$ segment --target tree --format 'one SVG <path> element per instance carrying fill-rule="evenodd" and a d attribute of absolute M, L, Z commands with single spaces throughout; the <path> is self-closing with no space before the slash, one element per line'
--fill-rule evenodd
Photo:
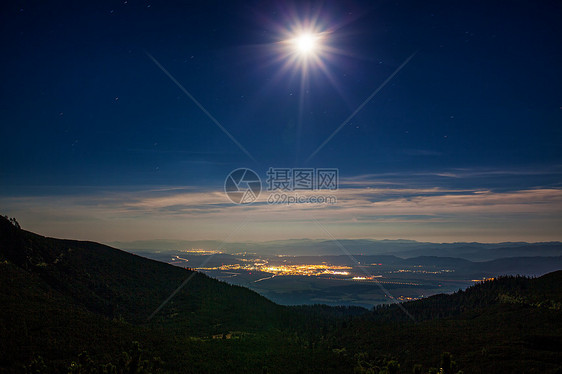
<path fill-rule="evenodd" d="M 17 229 L 21 229 L 21 227 L 17 220 L 15 219 L 17 218 L 11 217 L 13 218 L 9 218 L 10 223 L 16 227 Z"/>
<path fill-rule="evenodd" d="M 458 374 L 463 372 L 458 371 L 457 365 L 455 361 L 452 360 L 452 356 L 449 352 L 445 352 L 442 354 L 441 361 L 441 366 L 440 373 L 447 374 Z"/>
<path fill-rule="evenodd" d="M 25 368 L 25 372 L 28 374 L 39 374 L 43 373 L 47 371 L 47 368 L 42 357 L 38 356 L 32 360 Z"/>
<path fill-rule="evenodd" d="M 400 364 L 396 361 L 392 360 L 390 361 L 389 361 L 386 368 L 386 372 L 389 374 L 398 374 L 400 371 Z"/>

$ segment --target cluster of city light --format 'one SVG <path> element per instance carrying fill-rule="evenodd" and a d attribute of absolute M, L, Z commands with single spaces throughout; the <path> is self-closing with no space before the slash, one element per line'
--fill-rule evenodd
<path fill-rule="evenodd" d="M 381 278 L 382 276 L 383 275 L 378 275 L 376 276 L 357 276 L 352 278 L 352 280 L 372 280 L 376 278 Z"/>
<path fill-rule="evenodd" d="M 496 278 L 491 277 L 493 278 L 485 278 L 473 280 L 470 281 L 474 282 L 482 282 L 491 281 L 495 279 Z"/>
<path fill-rule="evenodd" d="M 304 265 L 288 265 L 266 266 L 257 267 L 257 270 L 270 273 L 277 275 L 305 275 L 309 276 L 330 275 L 350 275 L 347 270 L 351 270 L 353 268 L 346 266 L 335 266 L 323 264 L 306 264 Z"/>
<path fill-rule="evenodd" d="M 324 275 L 345 276 L 349 275 L 352 268 L 348 266 L 339 266 L 323 264 L 284 265 L 271 265 L 264 261 L 265 262 L 258 262 L 238 264 L 227 264 L 216 267 L 208 268 L 199 268 L 199 270 L 211 270 L 230 271 L 234 270 L 257 271 L 269 273 L 276 275 L 295 275 L 318 276 Z"/>
<path fill-rule="evenodd" d="M 295 276 L 334 276 L 340 279 L 344 279 L 356 281 L 375 281 L 379 283 L 397 285 L 419 286 L 419 283 L 404 281 L 397 281 L 388 279 L 384 280 L 382 275 L 361 276 L 354 276 L 349 279 L 350 271 L 354 268 L 347 266 L 341 266 L 325 264 L 282 265 L 271 265 L 263 260 L 258 261 L 260 262 L 236 264 L 227 264 L 216 267 L 197 268 L 198 270 L 211 271 L 237 271 L 241 270 L 250 272 L 257 271 L 272 274 L 276 276 L 287 276 L 291 275 Z"/>
<path fill-rule="evenodd" d="M 400 285 L 416 286 L 420 286 L 421 285 L 420 283 L 410 282 L 401 281 L 385 280 L 377 280 L 377 283 L 385 284 Z"/>
<path fill-rule="evenodd" d="M 405 269 L 402 269 L 394 271 L 394 273 L 412 273 L 431 274 L 438 274 L 454 272 L 456 270 L 447 269 L 443 269 L 434 271 L 424 270 L 417 270 Z"/>
<path fill-rule="evenodd" d="M 347 271 L 338 271 L 328 270 L 324 270 L 323 274 L 340 275 L 349 275 L 349 272 Z"/>
<path fill-rule="evenodd" d="M 223 252 L 216 250 L 196 249 L 183 249 L 185 250 L 180 250 L 180 252 L 189 254 L 200 255 L 205 255 L 222 254 Z"/>
<path fill-rule="evenodd" d="M 402 301 L 411 301 L 420 299 L 422 297 L 410 297 L 404 296 L 400 296 L 396 298 L 397 300 Z"/>

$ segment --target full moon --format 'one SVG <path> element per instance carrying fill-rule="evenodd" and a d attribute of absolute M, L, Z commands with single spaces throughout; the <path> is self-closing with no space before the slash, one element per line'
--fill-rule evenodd
<path fill-rule="evenodd" d="M 318 46 L 318 36 L 311 34 L 307 33 L 297 36 L 294 40 L 294 44 L 297 52 L 303 55 L 314 53 Z"/>
<path fill-rule="evenodd" d="M 284 69 L 291 69 L 295 68 L 301 70 L 305 75 L 309 74 L 309 69 L 318 67 L 325 72 L 326 67 L 324 62 L 329 56 L 329 52 L 334 49 L 325 44 L 328 40 L 328 32 L 319 30 L 318 28 L 310 27 L 294 27 L 293 30 L 287 30 L 284 34 L 284 39 L 278 42 L 280 46 L 281 58 L 284 62 Z"/>

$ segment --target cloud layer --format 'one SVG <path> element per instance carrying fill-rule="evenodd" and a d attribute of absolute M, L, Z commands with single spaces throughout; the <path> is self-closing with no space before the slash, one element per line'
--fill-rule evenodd
<path fill-rule="evenodd" d="M 270 240 L 292 238 L 325 238 L 329 236 L 341 238 L 412 239 L 441 242 L 454 241 L 542 241 L 562 239 L 559 229 L 562 223 L 562 188 L 546 187 L 498 191 L 492 189 L 428 187 L 412 187 L 405 183 L 356 176 L 342 183 L 343 187 L 336 191 L 317 191 L 307 194 L 336 197 L 337 202 L 333 204 L 268 204 L 271 191 L 263 191 L 258 200 L 250 205 L 234 205 L 222 191 L 190 187 L 127 188 L 46 195 L 13 195 L 0 198 L 3 213 L 17 217 L 26 228 L 46 235 L 102 241 L 101 242 L 157 239 Z M 290 196 L 307 196 L 303 191 L 285 192 Z"/>

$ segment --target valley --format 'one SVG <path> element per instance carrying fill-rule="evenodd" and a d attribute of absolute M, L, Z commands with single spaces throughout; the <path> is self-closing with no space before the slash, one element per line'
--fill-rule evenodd
<path fill-rule="evenodd" d="M 441 293 L 451 293 L 468 287 L 484 280 L 489 280 L 502 275 L 515 275 L 538 276 L 562 268 L 562 257 L 558 256 L 506 258 L 479 262 L 450 257 L 424 256 L 405 258 L 389 255 L 319 255 L 315 256 L 263 255 L 245 252 L 229 254 L 216 251 L 211 253 L 205 250 L 157 251 L 136 251 L 137 254 L 181 267 L 196 269 L 216 279 L 232 284 L 246 287 L 281 305 L 311 305 L 316 304 L 358 306 L 369 308 L 379 305 L 419 299 Z"/>

